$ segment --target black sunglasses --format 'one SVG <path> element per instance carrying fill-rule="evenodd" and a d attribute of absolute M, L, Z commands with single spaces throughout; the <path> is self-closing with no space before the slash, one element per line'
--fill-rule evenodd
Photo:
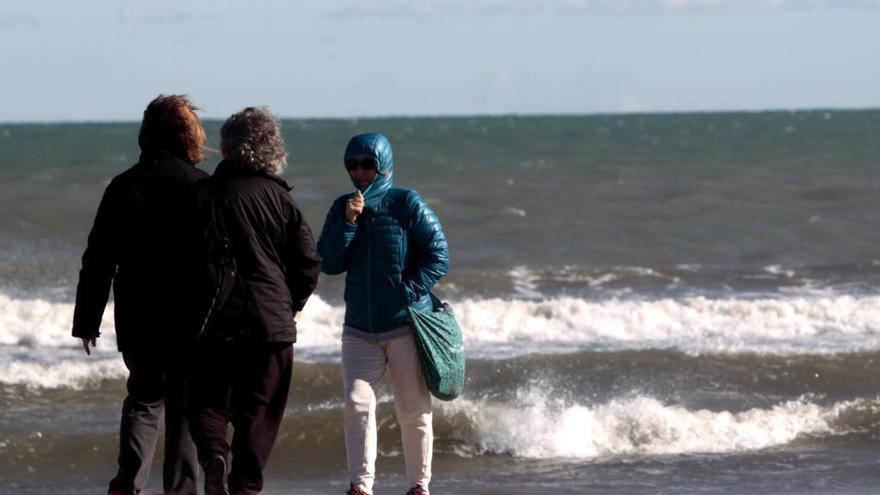
<path fill-rule="evenodd" d="M 352 158 L 345 163 L 345 166 L 348 171 L 354 171 L 359 168 L 366 171 L 375 170 L 377 169 L 377 164 L 375 160 L 371 158 Z"/>

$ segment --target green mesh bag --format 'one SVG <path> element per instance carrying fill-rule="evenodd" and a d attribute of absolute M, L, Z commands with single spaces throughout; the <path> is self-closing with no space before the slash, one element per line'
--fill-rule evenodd
<path fill-rule="evenodd" d="M 465 358 L 462 333 L 450 306 L 431 295 L 434 310 L 430 312 L 407 308 L 415 331 L 415 339 L 421 366 L 428 388 L 432 395 L 441 400 L 448 401 L 457 398 L 462 392 L 465 379 Z"/>

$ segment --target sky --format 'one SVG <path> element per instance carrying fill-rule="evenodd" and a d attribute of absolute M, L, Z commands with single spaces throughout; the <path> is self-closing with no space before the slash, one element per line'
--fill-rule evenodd
<path fill-rule="evenodd" d="M 880 0 L 257 0 L 243 2 L 226 0 L 150 1 L 104 0 L 4 0 L 0 5 L 0 122 L 81 121 L 138 121 L 145 104 L 158 94 L 188 94 L 209 118 L 224 118 L 246 106 L 265 105 L 282 118 L 516 114 L 592 114 L 599 113 L 880 107 Z"/>

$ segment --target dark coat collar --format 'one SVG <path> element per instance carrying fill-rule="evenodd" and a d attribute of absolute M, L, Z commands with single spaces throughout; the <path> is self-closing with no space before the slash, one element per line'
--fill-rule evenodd
<path fill-rule="evenodd" d="M 258 171 L 251 169 L 237 166 L 234 162 L 224 160 L 219 163 L 214 172 L 214 176 L 220 178 L 243 177 L 262 177 L 270 180 L 280 185 L 288 191 L 292 190 L 292 186 L 279 176 L 271 172 L 265 171 Z"/>
<path fill-rule="evenodd" d="M 150 165 L 169 161 L 180 162 L 189 165 L 193 165 L 192 163 L 179 157 L 173 155 L 169 153 L 149 153 L 141 152 L 139 158 L 139 163 L 143 165 Z"/>

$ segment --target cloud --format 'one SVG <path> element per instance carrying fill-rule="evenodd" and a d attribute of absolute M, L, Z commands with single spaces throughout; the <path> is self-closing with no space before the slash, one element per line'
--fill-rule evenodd
<path fill-rule="evenodd" d="M 495 0 L 351 0 L 340 8 L 327 12 L 330 17 L 384 17 L 419 18 L 451 16 L 498 15 L 524 15 L 547 14 L 565 15 L 580 14 L 654 14 L 688 12 L 700 13 L 758 11 L 791 11 L 845 9 L 880 9 L 880 0 L 509 0 L 505 1 Z"/>
<path fill-rule="evenodd" d="M 351 2 L 341 8 L 328 12 L 328 16 L 337 17 L 399 17 L 408 18 L 431 17 L 487 15 L 516 15 L 542 13 L 546 11 L 546 2 L 539 0 L 436 0 L 406 0 L 404 1 L 363 1 Z"/>
<path fill-rule="evenodd" d="M 197 17 L 186 13 L 174 7 L 128 7 L 121 9 L 118 13 L 117 18 L 120 22 L 127 23 L 148 23 L 153 24 L 180 23 L 198 19 Z"/>
<path fill-rule="evenodd" d="M 40 23 L 36 18 L 32 16 L 20 14 L 0 14 L 0 28 L 27 27 L 37 27 Z"/>
<path fill-rule="evenodd" d="M 823 10 L 838 9 L 880 9 L 880 0 L 558 0 L 553 3 L 559 13 L 602 13 L 623 14 L 636 13 L 705 12 L 782 11 Z"/>

